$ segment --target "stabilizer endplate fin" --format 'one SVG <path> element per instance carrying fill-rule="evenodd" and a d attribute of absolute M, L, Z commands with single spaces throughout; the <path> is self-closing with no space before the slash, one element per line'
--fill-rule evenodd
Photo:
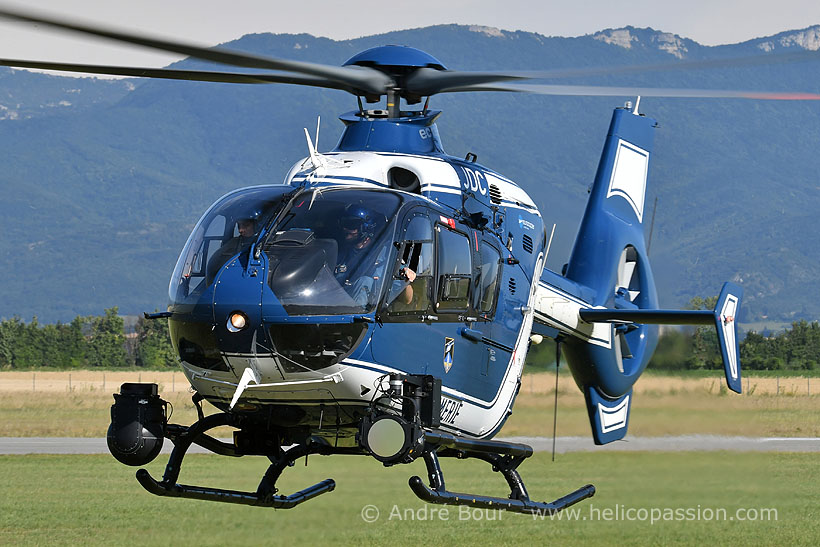
<path fill-rule="evenodd" d="M 632 399 L 632 390 L 621 397 L 614 400 L 603 396 L 595 386 L 588 386 L 584 389 L 584 393 L 595 445 L 603 445 L 623 438 L 627 432 Z"/>
<path fill-rule="evenodd" d="M 727 282 L 723 286 L 715 308 L 715 323 L 728 388 L 737 393 L 742 393 L 739 345 L 736 316 L 739 312 L 743 291 L 741 287 L 735 284 Z"/>

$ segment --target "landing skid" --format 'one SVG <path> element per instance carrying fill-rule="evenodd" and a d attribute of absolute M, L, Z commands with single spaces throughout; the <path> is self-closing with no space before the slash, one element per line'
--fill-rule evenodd
<path fill-rule="evenodd" d="M 310 442 L 283 450 L 279 449 L 276 454 L 268 456 L 272 463 L 263 477 L 256 492 L 247 492 L 177 484 L 182 461 L 191 444 L 197 444 L 218 454 L 237 457 L 244 455 L 236 445 L 222 442 L 204 433 L 218 426 L 232 425 L 232 415 L 221 413 L 202 418 L 190 427 L 169 425 L 167 435 L 175 444 L 164 473 L 162 481 L 156 481 L 146 469 L 139 469 L 136 474 L 137 480 L 149 492 L 156 495 L 283 509 L 290 508 L 335 489 L 335 480 L 327 479 L 291 495 L 276 495 L 277 489 L 275 484 L 284 469 L 294 463 L 297 459 L 313 454 L 327 455 L 340 452 L 324 444 Z"/>
<path fill-rule="evenodd" d="M 137 481 L 149 492 L 156 495 L 284 509 L 288 509 L 335 489 L 335 480 L 326 479 L 290 495 L 279 495 L 276 484 L 285 468 L 294 464 L 296 460 L 313 454 L 324 455 L 347 454 L 370 455 L 388 466 L 424 459 L 429 479 L 429 487 L 417 476 L 410 477 L 409 484 L 416 496 L 429 503 L 466 506 L 542 515 L 552 514 L 594 495 L 595 486 L 587 485 L 549 503 L 532 501 L 516 468 L 534 453 L 532 447 L 523 444 L 459 437 L 441 430 L 429 419 L 440 414 L 430 403 L 431 399 L 422 389 L 437 388 L 427 377 L 402 379 L 411 389 L 404 397 L 410 420 L 400 415 L 374 412 L 361 419 L 358 437 L 359 447 L 337 447 L 318 437 L 307 436 L 304 430 L 297 444 L 283 448 L 294 441 L 290 430 L 273 428 L 270 423 L 227 412 L 204 416 L 200 405 L 201 397 L 193 397 L 200 419 L 188 427 L 166 423 L 165 402 L 158 397 L 156 384 L 124 384 L 120 394 L 116 394 L 108 437 L 109 448 L 118 460 L 129 465 L 146 465 L 160 452 L 162 438 L 168 438 L 175 444 L 161 481 L 155 480 L 145 468 L 136 472 Z M 183 459 L 193 443 L 220 455 L 238 458 L 247 455 L 266 456 L 271 463 L 254 492 L 178 484 Z M 503 498 L 447 491 L 439 457 L 474 458 L 487 462 L 504 477 L 510 489 L 509 497 Z M 237 428 L 232 442 L 223 442 L 206 433 L 220 425 Z"/>
<path fill-rule="evenodd" d="M 424 432 L 425 450 L 423 456 L 428 474 L 430 486 L 425 485 L 420 477 L 414 476 L 409 479 L 410 487 L 419 498 L 429 503 L 451 505 L 461 505 L 479 508 L 505 510 L 513 512 L 543 515 L 553 514 L 594 495 L 596 489 L 590 483 L 550 503 L 532 501 L 516 468 L 534 452 L 529 445 L 499 441 L 459 438 L 443 432 Z M 509 499 L 462 493 L 451 492 L 446 489 L 443 475 L 439 462 L 439 455 L 443 457 L 454 457 L 459 459 L 474 458 L 480 459 L 492 465 L 493 470 L 502 473 L 510 488 Z"/>

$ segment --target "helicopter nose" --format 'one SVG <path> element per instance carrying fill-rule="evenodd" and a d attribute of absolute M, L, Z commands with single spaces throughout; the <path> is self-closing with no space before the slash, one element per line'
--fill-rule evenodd
<path fill-rule="evenodd" d="M 215 283 L 213 298 L 214 333 L 220 350 L 225 353 L 257 353 L 256 345 L 261 324 L 261 307 L 263 275 L 261 275 L 261 265 L 243 265 L 239 258 L 235 258 L 224 267 Z"/>

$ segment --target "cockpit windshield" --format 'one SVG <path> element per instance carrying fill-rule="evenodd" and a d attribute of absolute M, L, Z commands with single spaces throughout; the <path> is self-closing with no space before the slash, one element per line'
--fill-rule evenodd
<path fill-rule="evenodd" d="M 374 310 L 385 280 L 391 274 L 387 270 L 393 245 L 394 219 L 402 200 L 397 194 L 375 190 L 353 189 L 317 189 L 304 192 L 291 201 L 286 211 L 272 228 L 262 247 L 268 258 L 268 285 L 289 314 L 294 315 L 365 313 Z"/>
<path fill-rule="evenodd" d="M 211 285 L 220 269 L 229 259 L 248 249 L 257 239 L 261 230 L 270 222 L 286 203 L 286 196 L 295 189 L 285 186 L 244 188 L 224 196 L 209 209 L 195 227 L 177 263 L 170 282 L 169 293 L 172 304 L 195 303 L 204 289 Z"/>

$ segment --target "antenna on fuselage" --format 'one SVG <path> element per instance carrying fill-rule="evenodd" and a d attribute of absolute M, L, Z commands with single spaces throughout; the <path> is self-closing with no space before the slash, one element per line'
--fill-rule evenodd
<path fill-rule="evenodd" d="M 554 223 L 552 229 L 547 246 L 545 252 L 544 260 L 543 264 L 546 269 L 546 265 L 550 250 L 554 235 L 556 227 L 556 223 Z"/>
<path fill-rule="evenodd" d="M 655 215 L 657 207 L 658 201 L 657 195 L 654 200 L 654 203 L 649 232 L 647 244 L 646 246 L 647 256 L 649 256 L 654 228 L 655 220 Z"/>
<path fill-rule="evenodd" d="M 306 138 L 310 156 L 311 162 L 314 168 L 318 168 L 324 165 L 321 156 L 317 151 L 318 147 L 318 142 L 320 122 L 320 115 L 317 119 L 317 124 L 315 140 L 315 147 L 306 127 L 304 131 Z"/>
<path fill-rule="evenodd" d="M 556 442 L 557 430 L 558 393 L 559 382 L 559 369 L 561 357 L 561 339 L 560 336 L 555 340 L 556 348 L 555 365 L 556 369 L 555 378 L 554 405 L 554 419 L 553 428 L 552 451 L 552 461 L 555 461 Z"/>

